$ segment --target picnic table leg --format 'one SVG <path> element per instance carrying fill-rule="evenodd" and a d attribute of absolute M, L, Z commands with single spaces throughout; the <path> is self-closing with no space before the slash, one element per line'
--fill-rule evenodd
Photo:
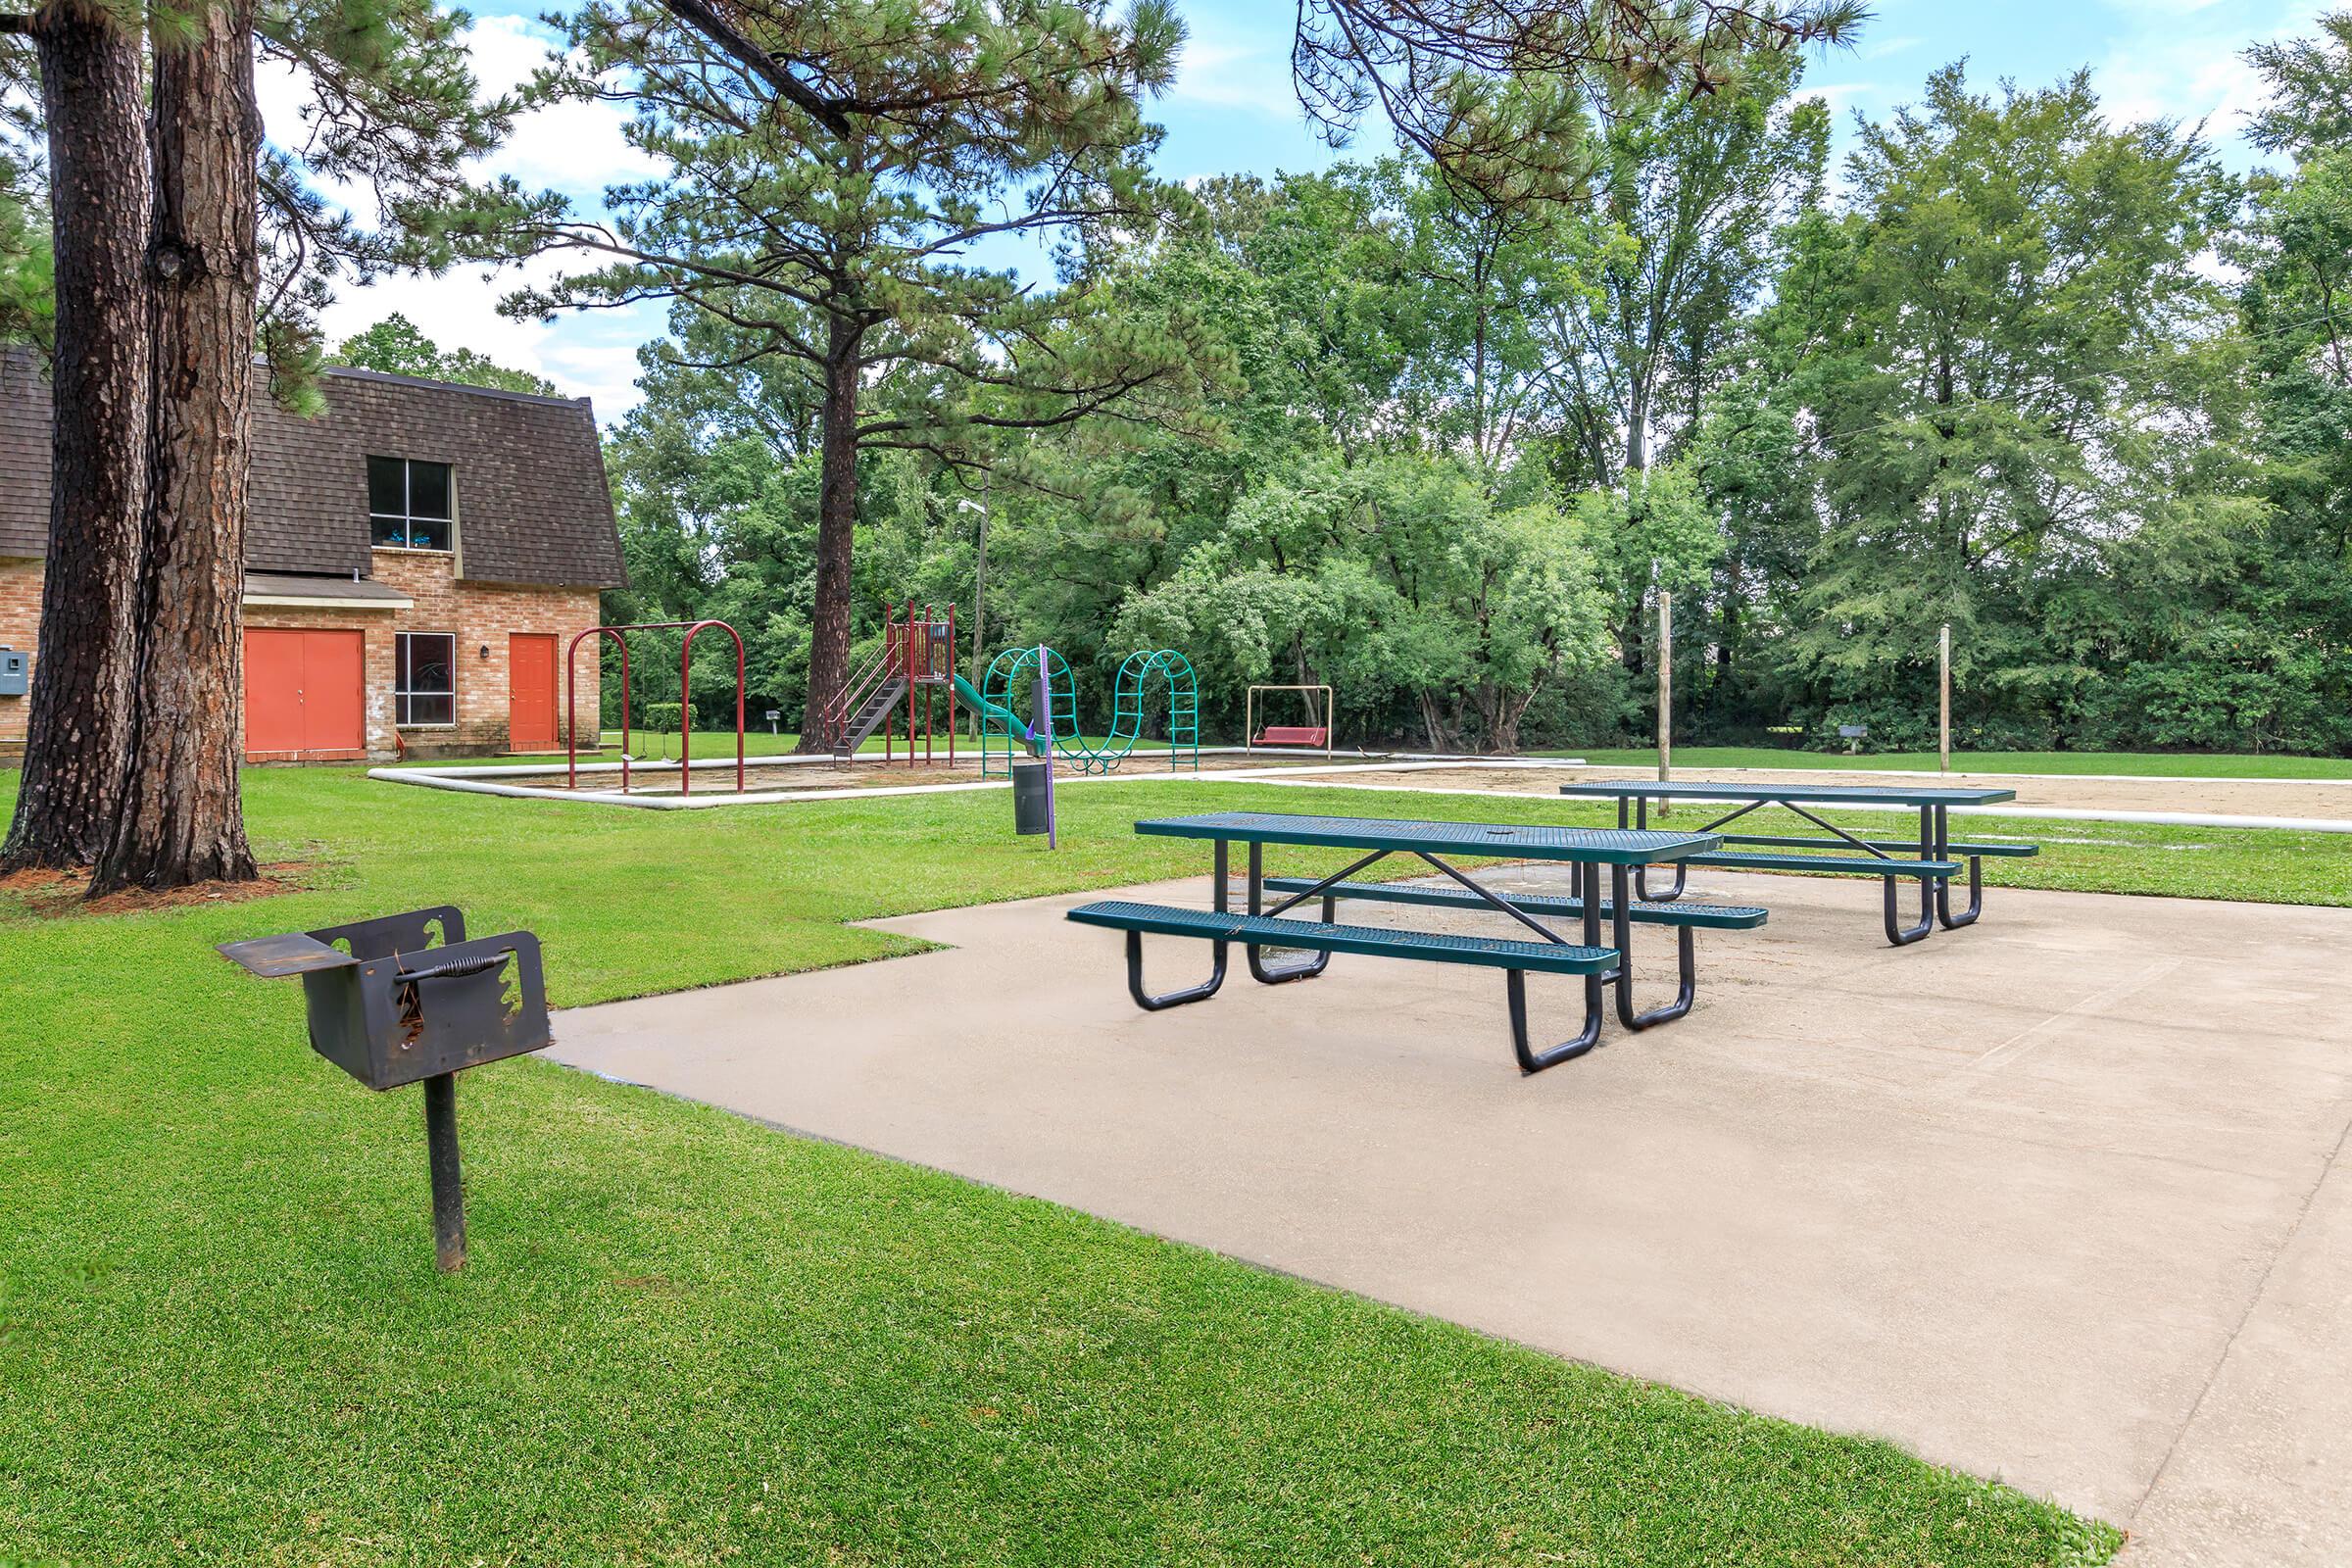
<path fill-rule="evenodd" d="M 1885 926 L 1890 944 L 1898 947 L 1912 944 L 1932 934 L 1936 926 L 1937 878 L 1919 877 L 1921 907 L 1918 922 L 1907 928 L 1900 926 L 1898 877 L 1883 877 Z M 1936 837 L 1933 824 L 1933 808 L 1920 808 L 1919 858 L 1924 861 L 1936 858 Z"/>
<path fill-rule="evenodd" d="M 1688 861 L 1677 860 L 1676 865 L 1676 879 L 1672 888 L 1661 895 L 1653 893 L 1646 886 L 1647 863 L 1639 867 L 1632 878 L 1634 886 L 1642 902 L 1670 903 L 1682 896 L 1686 889 L 1688 874 Z M 1642 831 L 1648 828 L 1645 797 L 1641 803 L 1638 824 Z M 1623 826 L 1623 802 L 1621 797 L 1620 825 Z"/>
<path fill-rule="evenodd" d="M 1689 924 L 1677 927 L 1679 990 L 1675 1003 L 1637 1014 L 1633 1002 L 1631 970 L 1631 924 L 1628 905 L 1629 881 L 1637 879 L 1622 865 L 1612 867 L 1612 938 L 1619 955 L 1615 978 L 1616 1012 L 1626 1029 L 1638 1031 L 1679 1018 L 1689 1012 L 1694 998 L 1695 978 L 1693 930 Z"/>
<path fill-rule="evenodd" d="M 1131 997 L 1143 1010 L 1159 1010 L 1211 997 L 1220 989 L 1227 973 L 1228 944 L 1222 940 L 1212 941 L 1213 963 L 1210 977 L 1200 985 L 1162 995 L 1152 995 L 1144 985 L 1142 932 L 1130 929 L 1126 934 L 1127 978 Z M 1221 913 L 1229 909 L 1228 882 L 1229 862 L 1227 840 L 1214 840 L 1213 860 L 1212 909 Z"/>
<path fill-rule="evenodd" d="M 1529 1039 L 1524 970 L 1505 970 L 1508 1010 L 1514 1054 L 1523 1074 L 1531 1074 L 1590 1052 L 1598 1044 L 1604 1009 L 1604 976 L 1597 974 L 1585 976 L 1586 1017 L 1582 1031 L 1575 1037 L 1540 1053 L 1534 1050 Z M 1597 876 L 1583 862 L 1571 862 L 1585 873 L 1582 880 L 1587 893 L 1583 905 L 1583 946 L 1602 947 Z"/>
<path fill-rule="evenodd" d="M 1957 916 L 1950 912 L 1949 879 L 1938 879 L 1936 883 L 1936 910 L 1939 921 L 1947 929 L 1957 929 L 1974 923 L 1981 916 L 1983 901 L 1982 857 L 1972 856 L 1968 858 L 1970 900 L 1967 908 Z M 1935 808 L 1936 858 L 1949 858 L 1948 808 L 1939 806 Z"/>
<path fill-rule="evenodd" d="M 1261 959 L 1262 948 L 1245 945 L 1247 966 L 1253 979 L 1265 984 L 1279 984 L 1318 976 L 1328 967 L 1332 955 L 1328 949 L 1318 953 L 1311 960 L 1283 966 L 1269 966 Z M 1248 912 L 1254 917 L 1262 911 L 1262 842 L 1251 841 L 1248 853 Z M 1323 920 L 1330 924 L 1336 911 L 1334 898 L 1326 893 L 1323 899 Z"/>

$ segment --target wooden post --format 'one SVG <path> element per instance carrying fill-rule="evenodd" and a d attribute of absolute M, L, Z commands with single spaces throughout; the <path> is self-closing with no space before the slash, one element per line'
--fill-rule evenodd
<path fill-rule="evenodd" d="M 1657 646 L 1657 735 L 1659 782 L 1665 783 L 1671 780 L 1672 700 L 1672 595 L 1661 591 L 1659 598 L 1659 614 Z M 1662 818 L 1670 814 L 1670 803 L 1662 798 L 1658 803 L 1657 815 Z"/>
<path fill-rule="evenodd" d="M 1950 625 L 1946 622 L 1941 625 L 1939 641 L 1939 771 L 1948 773 L 1950 765 L 1950 710 L 1951 688 L 1950 654 Z"/>

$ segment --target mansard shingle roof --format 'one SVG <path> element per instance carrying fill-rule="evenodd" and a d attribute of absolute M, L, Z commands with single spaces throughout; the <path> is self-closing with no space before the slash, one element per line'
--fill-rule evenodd
<path fill-rule="evenodd" d="M 329 368 L 322 383 L 329 410 L 315 420 L 299 418 L 256 397 L 247 566 L 254 570 L 350 575 L 369 570 L 367 460 L 371 454 L 449 463 L 456 477 L 461 572 L 469 580 L 610 589 L 626 582 L 597 429 L 588 401 L 533 396 L 346 368 Z M 29 350 L 0 349 L 0 558 L 44 555 L 48 521 L 50 399 L 45 377 Z"/>

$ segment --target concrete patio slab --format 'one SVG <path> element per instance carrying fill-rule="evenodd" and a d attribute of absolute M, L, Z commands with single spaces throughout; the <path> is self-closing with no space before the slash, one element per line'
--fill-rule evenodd
<path fill-rule="evenodd" d="M 1051 1200 L 1596 1363 L 1814 1425 L 1872 1435 L 2132 1527 L 2133 1564 L 2343 1564 L 2352 1548 L 2352 1182 L 2341 1162 L 2352 1102 L 2352 910 L 1994 890 L 1984 923 L 1900 952 L 1885 947 L 1869 883 L 1700 873 L 1692 897 L 1771 906 L 1763 931 L 1701 936 L 1699 1004 L 1690 1016 L 1527 1080 L 1510 1065 L 1498 975 L 1342 956 L 1322 980 L 1265 989 L 1240 971 L 1210 1003 L 1146 1015 L 1126 1000 L 1118 937 L 1060 918 L 1079 897 L 1031 901 L 885 921 L 944 950 L 881 963 L 569 1011 L 557 1019 L 559 1060 Z M 1531 980 L 1538 1028 L 1572 1033 L 1580 1004 L 1574 981 Z M 1152 941 L 1155 986 L 1206 971 L 1204 945 Z M 1645 1004 L 1671 985 L 1668 942 L 1637 930 Z M 1444 926 L 1429 910 L 1351 905 L 1346 919 Z M 1204 903 L 1200 881 L 1118 895 Z M 1510 869 L 1497 883 L 1557 890 L 1549 871 Z"/>

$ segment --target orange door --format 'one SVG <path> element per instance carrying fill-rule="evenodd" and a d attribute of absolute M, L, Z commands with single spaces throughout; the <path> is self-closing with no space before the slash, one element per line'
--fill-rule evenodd
<path fill-rule="evenodd" d="M 559 741 L 555 686 L 556 640 L 553 635 L 516 633 L 510 636 L 509 675 L 510 683 L 510 749 L 516 752 L 556 750 Z"/>
<path fill-rule="evenodd" d="M 245 632 L 244 655 L 246 750 L 250 753 L 286 753 L 303 749 L 303 631 L 252 628 Z"/>
<path fill-rule="evenodd" d="M 357 631 L 316 630 L 304 632 L 304 750 L 312 752 L 356 752 L 365 750 L 364 702 L 364 635 Z"/>
<path fill-rule="evenodd" d="M 245 748 L 248 753 L 286 754 L 364 751 L 364 637 L 357 631 L 251 628 L 245 633 Z"/>

